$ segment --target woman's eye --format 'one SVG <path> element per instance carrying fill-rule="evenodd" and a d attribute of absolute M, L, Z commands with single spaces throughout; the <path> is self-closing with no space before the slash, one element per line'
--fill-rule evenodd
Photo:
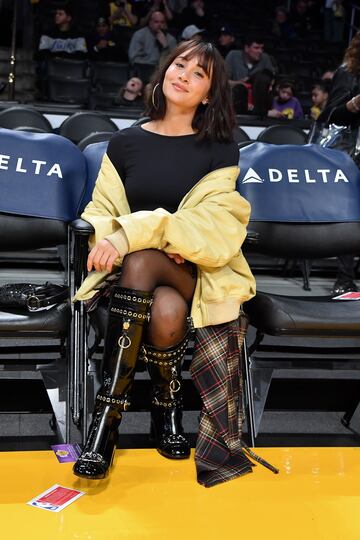
<path fill-rule="evenodd" d="M 200 78 L 203 78 L 204 77 L 203 73 L 199 72 L 195 72 L 195 75 Z"/>
<path fill-rule="evenodd" d="M 176 62 L 175 65 L 180 68 L 183 68 L 184 66 L 182 63 L 178 62 Z"/>

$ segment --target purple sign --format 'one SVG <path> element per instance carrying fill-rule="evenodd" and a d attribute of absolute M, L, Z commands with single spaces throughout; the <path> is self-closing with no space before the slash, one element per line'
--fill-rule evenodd
<path fill-rule="evenodd" d="M 81 447 L 77 444 L 59 444 L 57 445 L 52 445 L 51 447 L 55 454 L 60 464 L 61 463 L 72 462 L 76 462 L 81 453 Z"/>

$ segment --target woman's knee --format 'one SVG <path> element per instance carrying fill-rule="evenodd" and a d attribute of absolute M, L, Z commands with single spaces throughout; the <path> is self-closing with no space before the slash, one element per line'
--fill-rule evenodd
<path fill-rule="evenodd" d="M 128 254 L 124 259 L 122 265 L 122 277 L 121 282 L 125 281 L 124 286 L 131 288 L 145 288 L 150 290 L 156 286 L 152 275 L 151 266 L 155 250 L 141 250 Z"/>
<path fill-rule="evenodd" d="M 186 328 L 186 320 L 188 313 L 188 307 L 186 302 L 182 296 L 176 291 L 168 287 L 159 287 L 155 290 L 154 299 L 151 311 L 151 316 L 149 330 L 152 337 L 163 342 L 163 345 L 171 345 L 176 343 L 182 338 Z"/>

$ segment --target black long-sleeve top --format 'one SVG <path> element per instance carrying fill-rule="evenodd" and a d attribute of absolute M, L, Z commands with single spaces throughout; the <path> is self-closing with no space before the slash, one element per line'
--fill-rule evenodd
<path fill-rule="evenodd" d="M 122 130 L 111 138 L 107 151 L 107 155 L 116 169 L 124 185 L 128 201 L 132 212 L 143 210 L 152 210 L 161 207 L 172 213 L 176 211 L 182 199 L 195 185 L 202 177 L 216 169 L 232 166 L 237 166 L 239 157 L 238 145 L 234 142 L 230 143 L 213 142 L 206 140 L 198 143 L 196 135 L 172 136 L 161 135 L 150 132 L 139 126 L 133 126 Z"/>

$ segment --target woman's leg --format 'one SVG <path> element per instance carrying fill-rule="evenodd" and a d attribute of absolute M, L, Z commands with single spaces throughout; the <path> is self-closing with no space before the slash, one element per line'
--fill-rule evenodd
<path fill-rule="evenodd" d="M 74 474 L 80 477 L 90 479 L 98 479 L 105 478 L 108 473 L 115 452 L 118 436 L 118 430 L 122 417 L 123 411 L 127 410 L 130 403 L 131 390 L 135 373 L 138 356 L 142 343 L 144 327 L 148 319 L 153 295 L 149 292 L 132 290 L 115 285 L 111 287 L 106 333 L 104 341 L 104 352 L 102 366 L 102 384 L 97 394 L 90 427 L 83 451 L 73 468 Z"/>
<path fill-rule="evenodd" d="M 122 270 L 121 284 L 133 288 L 141 287 L 154 293 L 150 320 L 148 324 L 146 340 L 142 350 L 142 356 L 147 365 L 152 384 L 151 407 L 151 434 L 158 450 L 163 456 L 172 459 L 184 459 L 190 456 L 190 445 L 183 435 L 182 420 L 183 395 L 181 368 L 188 341 L 188 328 L 187 319 L 189 304 L 192 298 L 196 281 L 195 268 L 188 263 L 178 264 L 161 252 L 154 250 L 148 250 L 135 253 L 125 258 Z"/>
<path fill-rule="evenodd" d="M 124 257 L 119 284 L 124 287 L 132 288 L 141 290 L 154 291 L 157 286 L 168 286 L 173 288 L 189 303 L 192 298 L 196 282 L 196 275 L 193 264 L 186 261 L 182 264 L 177 264 L 163 252 L 155 249 L 139 250 Z"/>
<path fill-rule="evenodd" d="M 87 440 L 82 454 L 74 467 L 74 472 L 77 476 L 93 479 L 104 478 L 108 472 L 116 445 L 118 427 L 121 420 L 122 413 L 127 407 L 143 332 L 151 301 L 150 297 L 155 299 L 151 312 L 155 319 L 148 325 L 149 342 L 157 347 L 168 348 L 176 344 L 183 338 L 186 331 L 186 315 L 195 285 L 195 278 L 192 274 L 193 268 L 189 263 L 178 265 L 163 253 L 156 250 L 144 250 L 125 256 L 120 280 L 113 286 L 109 306 L 109 316 L 105 339 L 103 365 L 103 383 L 98 393 Z M 149 370 L 161 383 L 168 384 L 168 371 L 165 377 Z"/>

